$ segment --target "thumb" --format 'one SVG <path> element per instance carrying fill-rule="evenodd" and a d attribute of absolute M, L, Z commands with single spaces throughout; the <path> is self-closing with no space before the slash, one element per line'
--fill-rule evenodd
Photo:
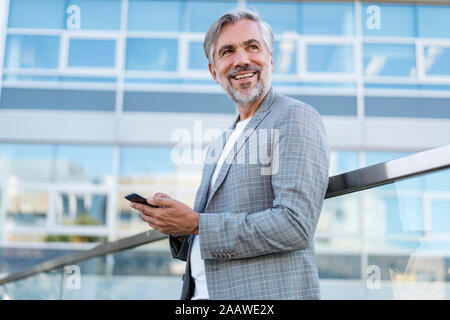
<path fill-rule="evenodd" d="M 154 196 L 154 197 L 165 198 L 170 199 L 172 198 L 168 195 L 167 194 L 158 192 L 159 193 L 155 193 Z"/>

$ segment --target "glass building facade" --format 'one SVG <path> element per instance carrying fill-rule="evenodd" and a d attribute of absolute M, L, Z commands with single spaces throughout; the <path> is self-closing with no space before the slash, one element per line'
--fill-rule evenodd
<path fill-rule="evenodd" d="M 450 139 L 450 7 L 441 2 L 311 1 L 68 0 L 5 0 L 0 3 L 0 259 L 0 274 L 17 270 L 20 256 L 16 249 L 42 251 L 48 257 L 55 253 L 88 248 L 100 241 L 112 241 L 149 229 L 123 198 L 125 194 L 136 191 L 147 195 L 164 192 L 192 206 L 201 177 L 202 151 L 211 138 L 229 126 L 237 112 L 232 102 L 211 78 L 203 51 L 203 37 L 210 24 L 222 13 L 232 8 L 245 7 L 256 10 L 272 27 L 275 35 L 273 87 L 279 92 L 310 104 L 320 112 L 326 125 L 331 151 L 330 176 L 448 143 Z M 392 279 L 392 270 L 404 269 L 411 254 L 419 249 L 436 253 L 442 266 L 439 270 L 422 269 L 415 276 L 450 281 L 450 219 L 450 175 L 448 171 L 326 201 L 316 233 L 316 245 L 324 297 L 355 297 L 356 289 L 341 290 L 371 280 L 371 266 L 381 266 L 381 280 Z M 165 265 L 162 275 L 177 274 L 178 266 Z M 167 243 L 152 246 L 149 251 L 167 252 Z M 439 236 L 423 244 L 430 234 Z M 378 291 L 371 291 L 368 298 L 377 297 Z M 383 291 L 378 297 L 390 297 Z"/>

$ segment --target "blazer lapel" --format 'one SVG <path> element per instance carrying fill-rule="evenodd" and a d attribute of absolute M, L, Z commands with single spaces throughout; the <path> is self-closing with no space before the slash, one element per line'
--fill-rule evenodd
<path fill-rule="evenodd" d="M 220 186 L 223 182 L 231 166 L 233 161 L 237 154 L 240 150 L 247 142 L 250 136 L 269 112 L 274 99 L 275 94 L 272 88 L 271 88 L 268 93 L 264 100 L 263 100 L 250 121 L 244 130 L 245 135 L 246 134 L 243 144 L 237 145 L 238 140 L 233 147 L 223 163 L 213 187 L 210 191 L 208 196 L 208 200 L 206 203 L 205 208 L 207 207 L 210 201 Z M 234 123 L 229 129 L 234 129 L 239 116 L 238 116 Z M 224 141 L 223 147 L 225 146 L 226 140 Z M 223 137 L 227 138 L 224 132 Z M 208 181 L 212 180 L 210 178 Z M 227 130 L 229 132 L 231 131 Z"/>

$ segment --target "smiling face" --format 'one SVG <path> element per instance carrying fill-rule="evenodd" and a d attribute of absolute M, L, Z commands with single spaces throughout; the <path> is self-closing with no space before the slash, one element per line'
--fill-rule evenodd
<path fill-rule="evenodd" d="M 222 86 L 225 91 L 236 104 L 245 106 L 255 102 L 265 96 L 271 85 L 271 74 L 273 70 L 273 65 L 272 52 L 269 51 L 262 37 L 258 23 L 247 19 L 243 19 L 233 24 L 224 25 L 216 41 L 214 53 L 213 57 L 214 61 L 214 67 L 209 63 L 209 69 L 214 80 Z"/>

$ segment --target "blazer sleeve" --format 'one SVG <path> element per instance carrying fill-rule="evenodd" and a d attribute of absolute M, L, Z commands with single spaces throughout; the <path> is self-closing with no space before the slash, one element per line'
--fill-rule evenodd
<path fill-rule="evenodd" d="M 172 257 L 178 259 L 182 261 L 186 261 L 187 259 L 190 240 L 188 235 L 185 237 L 182 243 L 181 243 L 176 239 L 172 236 L 170 234 L 169 238 L 169 242 L 172 255 Z"/>
<path fill-rule="evenodd" d="M 225 212 L 201 214 L 199 222 L 199 238 L 202 259 L 239 259 L 287 251 L 298 250 L 310 247 L 321 210 L 329 179 L 329 150 L 324 126 L 321 118 L 317 111 L 308 105 L 302 103 L 283 107 L 274 123 L 274 128 L 279 129 L 279 138 L 272 147 L 272 187 L 274 194 L 273 206 L 263 211 L 250 213 L 229 213 Z M 258 192 L 257 187 L 252 192 Z M 278 166 L 273 165 L 278 162 Z"/>

